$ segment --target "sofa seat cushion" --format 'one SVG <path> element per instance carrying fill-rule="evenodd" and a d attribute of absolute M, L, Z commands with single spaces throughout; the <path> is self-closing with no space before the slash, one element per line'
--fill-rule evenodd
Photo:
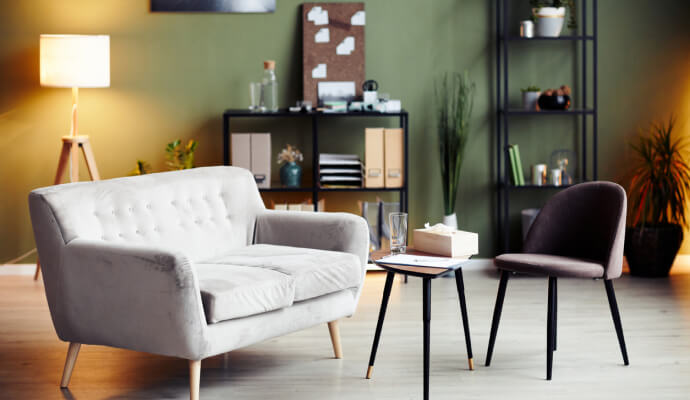
<path fill-rule="evenodd" d="M 262 244 L 257 244 L 234 250 L 214 260 L 207 261 L 222 264 L 239 265 L 254 267 L 273 272 L 278 272 L 294 279 L 295 291 L 294 302 L 302 301 L 342 290 L 356 287 L 361 285 L 363 268 L 358 257 L 352 254 L 341 252 Z"/>
<path fill-rule="evenodd" d="M 209 324 L 231 319 L 244 317 L 279 309 L 292 305 L 295 292 L 294 280 L 289 276 L 272 270 L 236 265 L 212 264 L 195 264 L 206 319 Z"/>

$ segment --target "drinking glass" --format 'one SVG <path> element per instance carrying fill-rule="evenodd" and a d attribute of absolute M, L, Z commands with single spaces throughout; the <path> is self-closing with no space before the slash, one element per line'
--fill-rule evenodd
<path fill-rule="evenodd" d="M 259 82 L 251 82 L 249 84 L 250 104 L 249 109 L 254 112 L 259 111 L 262 91 L 262 84 Z"/>
<path fill-rule="evenodd" d="M 389 223 L 391 236 L 390 245 L 391 255 L 406 253 L 407 231 L 408 214 L 399 212 L 389 213 Z"/>

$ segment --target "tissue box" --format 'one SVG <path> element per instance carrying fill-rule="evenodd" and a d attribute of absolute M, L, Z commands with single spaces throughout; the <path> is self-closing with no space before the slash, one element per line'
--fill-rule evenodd
<path fill-rule="evenodd" d="M 478 254 L 478 233 L 455 230 L 440 229 L 436 226 L 428 228 L 414 229 L 414 249 L 419 251 L 451 257 L 469 256 Z"/>

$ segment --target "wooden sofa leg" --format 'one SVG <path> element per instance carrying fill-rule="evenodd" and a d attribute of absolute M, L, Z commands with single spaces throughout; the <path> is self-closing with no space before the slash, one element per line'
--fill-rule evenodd
<path fill-rule="evenodd" d="M 200 376 L 201 360 L 189 360 L 189 368 L 190 390 L 190 400 L 199 400 Z"/>
<path fill-rule="evenodd" d="M 336 360 L 342 358 L 342 352 L 340 340 L 340 334 L 339 330 L 338 321 L 336 320 L 334 321 L 328 322 L 328 326 L 331 339 Z"/>
<path fill-rule="evenodd" d="M 81 344 L 72 342 L 69 345 L 64 367 L 61 381 L 60 386 L 62 388 L 67 388 L 71 378 L 72 372 L 74 368 Z"/>

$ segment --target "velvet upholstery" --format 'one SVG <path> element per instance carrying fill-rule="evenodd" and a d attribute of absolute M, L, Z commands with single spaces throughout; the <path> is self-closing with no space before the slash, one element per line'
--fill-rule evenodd
<path fill-rule="evenodd" d="M 207 167 L 188 170 L 100 181 L 67 184 L 37 189 L 29 195 L 31 218 L 45 282 L 46 295 L 55 330 L 61 340 L 86 344 L 103 345 L 198 360 L 266 339 L 353 314 L 361 287 L 366 260 L 368 228 L 358 216 L 336 213 L 301 213 L 294 216 L 285 216 L 265 210 L 252 175 L 249 171 L 234 167 Z M 262 255 L 261 246 L 251 246 L 255 234 L 274 245 L 303 247 L 283 250 L 293 255 L 289 269 L 263 268 L 259 265 L 224 265 L 214 262 L 238 252 L 246 249 L 257 257 Z M 319 266 L 306 247 L 325 250 Z M 298 253 L 312 260 L 302 272 L 296 260 Z M 301 281 L 304 285 L 305 301 L 295 301 L 295 291 Z M 306 287 L 330 280 L 334 283 L 325 290 Z M 330 261 L 337 262 L 332 274 L 319 272 L 331 268 Z M 311 245 L 307 239 L 322 236 Z M 232 285 L 245 288 L 233 292 Z"/>
<path fill-rule="evenodd" d="M 611 182 L 596 181 L 575 185 L 556 194 L 545 205 L 536 218 L 527 235 L 522 254 L 505 254 L 495 258 L 495 265 L 502 269 L 540 275 L 614 279 L 619 277 L 622 271 L 623 251 L 627 202 L 625 190 L 619 185 Z"/>

